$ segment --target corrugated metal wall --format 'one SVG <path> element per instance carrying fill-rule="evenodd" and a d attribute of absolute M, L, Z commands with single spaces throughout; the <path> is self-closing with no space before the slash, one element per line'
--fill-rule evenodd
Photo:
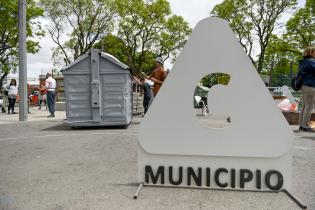
<path fill-rule="evenodd" d="M 98 63 L 99 67 L 97 71 L 99 75 L 100 89 L 99 93 L 97 92 L 100 102 L 99 106 L 92 106 L 92 75 L 91 58 L 90 54 L 74 65 L 63 71 L 65 84 L 66 109 L 67 113 L 67 119 L 68 123 L 79 123 L 76 127 L 85 122 L 90 122 L 93 126 L 96 120 L 101 125 L 127 125 L 131 122 L 132 114 L 132 81 L 129 71 L 120 67 L 121 66 L 116 65 L 104 58 L 98 53 L 98 58 L 92 58 L 92 62 Z M 100 121 L 95 119 L 95 110 L 99 116 Z M 94 73 L 94 83 L 95 81 L 95 71 Z M 84 126 L 88 126 L 88 124 L 84 124 Z M 95 96 L 95 89 L 94 91 L 94 98 Z"/>

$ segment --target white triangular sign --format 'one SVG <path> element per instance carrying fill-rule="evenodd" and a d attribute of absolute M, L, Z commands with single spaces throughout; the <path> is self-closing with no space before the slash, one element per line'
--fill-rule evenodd
<path fill-rule="evenodd" d="M 294 137 L 285 119 L 280 111 L 276 106 L 271 96 L 254 67 L 235 37 L 232 31 L 226 22 L 217 18 L 208 18 L 199 22 L 177 60 L 171 72 L 141 124 L 139 135 L 140 152 L 139 159 L 139 171 L 141 179 L 144 166 L 149 164 L 149 159 L 154 156 L 154 162 L 160 164 L 159 159 L 167 156 L 174 155 L 178 157 L 197 156 L 219 158 L 242 158 L 251 159 L 281 159 L 281 164 L 289 165 L 285 176 L 290 180 L 291 158 L 289 154 Z M 193 98 L 196 85 L 205 75 L 220 72 L 230 75 L 230 80 L 227 86 L 217 85 L 210 89 L 208 97 L 212 105 L 210 109 L 218 113 L 224 113 L 231 118 L 232 122 L 230 126 L 222 129 L 208 128 L 200 124 L 193 110 Z M 268 162 L 263 167 L 267 172 Z M 146 162 L 140 158 L 147 158 Z"/>

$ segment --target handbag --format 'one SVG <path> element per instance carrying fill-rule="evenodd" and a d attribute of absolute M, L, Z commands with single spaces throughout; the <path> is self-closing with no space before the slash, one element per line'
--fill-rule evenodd
<path fill-rule="evenodd" d="M 300 68 L 300 67 L 299 65 L 299 70 L 296 76 L 293 77 L 291 81 L 291 86 L 294 91 L 299 91 L 301 88 L 303 84 L 303 77 L 302 72 Z"/>

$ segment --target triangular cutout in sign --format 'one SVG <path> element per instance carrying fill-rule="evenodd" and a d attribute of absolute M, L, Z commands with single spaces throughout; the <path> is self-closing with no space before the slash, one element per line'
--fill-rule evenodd
<path fill-rule="evenodd" d="M 226 22 L 217 18 L 207 18 L 198 23 L 192 34 L 173 67 L 171 72 L 143 121 L 140 128 L 139 141 L 142 148 L 148 153 L 155 154 L 198 155 L 215 156 L 260 157 L 277 157 L 283 155 L 289 151 L 294 138 L 292 133 L 285 119 L 273 100 L 263 82 Z M 226 113 L 232 118 L 232 125 L 223 129 L 212 129 L 201 126 L 194 115 L 192 101 L 196 85 L 204 76 L 216 72 L 221 72 L 231 76 L 228 86 L 215 86 L 209 90 L 209 96 L 216 105 L 214 110 Z"/>
<path fill-rule="evenodd" d="M 171 72 L 146 115 L 141 124 L 138 137 L 139 141 L 138 154 L 138 181 L 150 185 L 174 185 L 183 187 L 188 186 L 216 188 L 230 188 L 264 190 L 290 189 L 291 183 L 292 158 L 290 149 L 294 139 L 293 134 L 282 114 L 275 104 L 270 94 L 255 69 L 226 22 L 217 18 L 207 18 L 198 23 L 173 67 Z M 231 75 L 227 86 L 217 85 L 211 88 L 207 96 L 211 102 L 211 112 L 223 113 L 230 117 L 232 122 L 229 126 L 221 129 L 204 127 L 198 120 L 194 113 L 193 100 L 196 84 L 205 76 L 217 72 Z"/>

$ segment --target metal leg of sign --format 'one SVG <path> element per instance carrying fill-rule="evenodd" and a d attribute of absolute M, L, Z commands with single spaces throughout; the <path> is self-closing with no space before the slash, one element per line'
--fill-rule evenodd
<path fill-rule="evenodd" d="M 307 206 L 305 205 L 297 198 L 291 193 L 285 189 L 283 189 L 282 192 L 283 192 L 293 201 L 302 209 L 307 209 Z"/>
<path fill-rule="evenodd" d="M 141 190 L 144 185 L 144 183 L 140 183 L 134 196 L 133 195 L 133 199 L 137 199 L 139 194 Z"/>
<path fill-rule="evenodd" d="M 183 188 L 194 189 L 213 190 L 233 191 L 235 191 L 251 192 L 270 193 L 276 193 L 283 192 L 293 201 L 302 209 L 307 209 L 307 206 L 305 205 L 297 198 L 291 193 L 285 189 L 283 189 L 279 191 L 260 190 L 247 190 L 229 189 L 210 188 L 202 187 L 193 187 L 187 186 L 188 187 L 178 186 L 165 185 L 163 186 L 159 185 L 145 184 L 145 186 L 143 182 L 141 183 L 140 183 L 134 196 L 133 199 L 137 199 L 142 188 L 142 187 L 146 186 L 151 187 L 159 187 L 178 188 Z"/>
<path fill-rule="evenodd" d="M 220 191 L 228 191 L 245 192 L 249 192 L 266 193 L 278 193 L 282 191 L 261 190 L 247 189 L 236 189 L 224 188 L 226 189 L 218 188 L 201 187 L 193 186 L 183 186 L 165 185 L 161 185 L 149 184 L 145 184 L 143 185 L 147 187 L 164 188 L 170 188 L 187 189 L 194 189 L 203 190 Z"/>

